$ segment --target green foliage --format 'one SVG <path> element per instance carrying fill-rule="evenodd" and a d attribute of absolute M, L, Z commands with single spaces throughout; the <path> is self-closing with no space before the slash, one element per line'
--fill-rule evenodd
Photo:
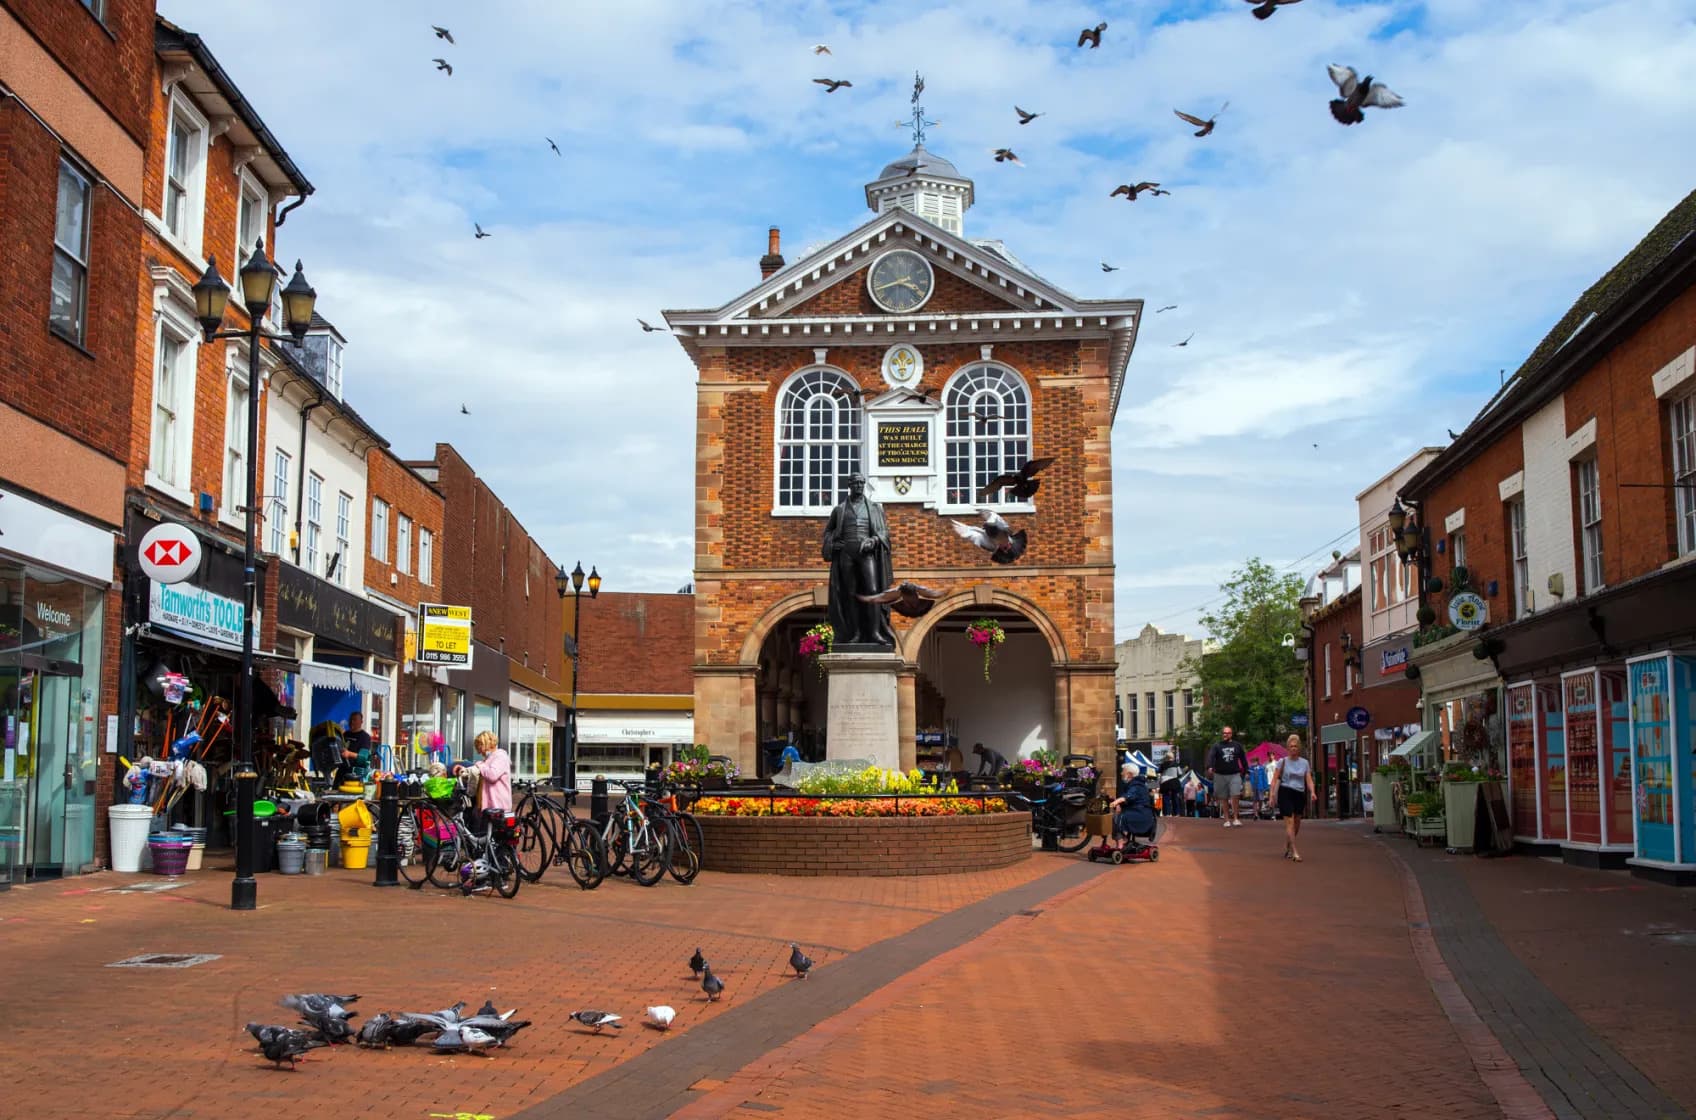
<path fill-rule="evenodd" d="M 932 785 L 923 771 L 915 769 L 905 774 L 897 770 L 884 770 L 873 765 L 857 773 L 838 774 L 818 773 L 802 778 L 796 787 L 798 792 L 812 797 L 836 794 L 910 794 L 923 792 L 944 793 L 957 793 L 957 785 L 951 780 L 943 785 Z"/>
<path fill-rule="evenodd" d="M 1280 741 L 1291 732 L 1290 715 L 1307 710 L 1303 666 L 1282 643 L 1283 637 L 1302 626 L 1298 604 L 1304 581 L 1294 573 L 1281 573 L 1256 557 L 1251 559 L 1221 587 L 1227 601 L 1199 620 L 1219 647 L 1198 659 L 1187 658 L 1180 667 L 1201 695 L 1194 725 L 1178 732 L 1175 740 L 1185 763 L 1200 768 L 1207 747 L 1217 740 L 1224 725 L 1233 727 L 1236 740 L 1251 748 L 1264 739 Z"/>

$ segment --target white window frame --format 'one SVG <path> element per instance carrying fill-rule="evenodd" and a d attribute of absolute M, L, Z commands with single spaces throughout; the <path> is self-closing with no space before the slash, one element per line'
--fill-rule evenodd
<path fill-rule="evenodd" d="M 93 179 L 69 159 L 61 155 L 56 182 L 53 266 L 50 276 L 49 327 L 63 337 L 81 346 L 86 343 L 87 331 L 90 245 L 93 196 Z M 52 294 L 62 266 L 75 281 L 74 311 L 70 325 L 61 325 L 61 320 L 54 315 Z M 82 196 L 80 229 L 72 231 L 61 230 L 59 220 L 63 212 L 62 199 L 67 178 L 80 185 Z"/>
<path fill-rule="evenodd" d="M 347 586 L 348 570 L 353 560 L 353 554 L 351 548 L 351 518 L 353 499 L 352 495 L 344 491 L 339 491 L 336 521 L 336 540 L 339 558 L 334 582 L 343 587 Z"/>
<path fill-rule="evenodd" d="M 811 366 L 793 373 L 779 390 L 774 418 L 774 515 L 824 516 L 832 510 L 846 492 L 846 478 L 857 470 L 863 473 L 865 420 L 862 407 L 851 397 L 833 395 L 837 389 L 844 393 L 861 391 L 859 384 L 843 370 L 827 366 Z"/>
<path fill-rule="evenodd" d="M 1127 695 L 1124 713 L 1125 717 L 1125 731 L 1127 739 L 1136 739 L 1140 737 L 1139 730 L 1138 695 L 1134 692 Z"/>
<path fill-rule="evenodd" d="M 429 528 L 420 527 L 418 533 L 418 568 L 416 577 L 420 583 L 427 586 L 432 583 L 433 567 L 433 533 Z"/>
<path fill-rule="evenodd" d="M 1449 551 L 1451 563 L 1451 567 L 1466 567 L 1466 545 L 1464 528 L 1460 528 L 1449 534 Z"/>
<path fill-rule="evenodd" d="M 226 385 L 226 414 L 222 493 L 219 518 L 233 524 L 240 520 L 240 511 L 246 500 L 246 476 L 238 473 L 249 464 L 247 444 L 247 406 L 248 378 L 236 345 L 230 345 L 227 354 Z"/>
<path fill-rule="evenodd" d="M 324 383 L 326 388 L 335 399 L 340 400 L 343 394 L 343 344 L 332 334 L 326 334 L 324 374 Z"/>
<path fill-rule="evenodd" d="M 402 574 L 411 574 L 412 561 L 411 556 L 412 520 L 406 514 L 396 512 L 396 543 L 395 566 L 397 571 Z"/>
<path fill-rule="evenodd" d="M 1598 460 L 1593 456 L 1575 463 L 1575 490 L 1578 504 L 1580 547 L 1583 578 L 1582 594 L 1591 595 L 1605 586 L 1603 561 L 1602 512 L 1600 496 Z"/>
<path fill-rule="evenodd" d="M 389 504 L 382 499 L 373 496 L 370 531 L 370 554 L 373 559 L 385 564 L 389 562 L 388 523 Z"/>
<path fill-rule="evenodd" d="M 1668 411 L 1672 453 L 1672 481 L 1677 532 L 1676 549 L 1679 557 L 1696 554 L 1696 390 L 1670 401 Z"/>
<path fill-rule="evenodd" d="M 321 475 L 308 471 L 305 498 L 305 539 L 303 543 L 304 566 L 307 571 L 318 574 L 323 511 L 322 495 L 324 480 Z"/>
<path fill-rule="evenodd" d="M 1415 566 L 1403 562 L 1396 550 L 1396 536 L 1385 521 L 1368 533 L 1368 555 L 1365 569 L 1369 585 L 1363 596 L 1372 614 L 1380 614 L 1414 598 L 1417 590 L 1411 586 Z"/>
<path fill-rule="evenodd" d="M 1324 666 L 1325 686 L 1324 697 L 1328 699 L 1333 696 L 1333 673 L 1331 651 L 1331 643 L 1327 642 L 1324 646 Z"/>
<path fill-rule="evenodd" d="M 107 4 L 105 0 L 79 0 L 96 20 L 104 24 Z"/>
<path fill-rule="evenodd" d="M 1030 387 L 1020 372 L 1001 362 L 979 361 L 968 363 L 948 379 L 942 393 L 944 487 L 940 509 L 944 512 L 961 512 L 984 508 L 1017 511 L 1034 510 L 1033 502 L 1005 499 L 979 502 L 976 497 L 983 485 L 1000 474 L 1020 469 L 1031 457 L 1034 420 Z M 977 412 L 993 408 L 994 419 L 983 420 Z"/>
<path fill-rule="evenodd" d="M 169 239 L 192 259 L 199 260 L 201 256 L 205 210 L 207 157 L 210 145 L 210 121 L 178 88 L 172 94 L 166 120 L 164 161 L 159 215 L 161 227 Z M 176 121 L 181 117 L 193 130 L 188 153 L 189 161 L 181 187 L 184 192 L 184 208 L 180 231 L 171 226 L 169 201 L 172 189 L 171 154 Z M 238 269 L 242 257 L 232 263 L 232 272 Z"/>
<path fill-rule="evenodd" d="M 272 490 L 267 496 L 267 517 L 269 525 L 269 552 L 274 555 L 281 555 L 287 546 L 290 484 L 292 465 L 292 455 L 286 450 L 279 447 L 273 450 L 272 475 Z"/>
<path fill-rule="evenodd" d="M 193 504 L 192 479 L 196 387 L 200 340 L 200 333 L 189 314 L 168 298 L 162 303 L 155 333 L 149 401 L 149 451 L 144 480 L 147 485 L 186 504 Z M 166 339 L 178 344 L 179 349 L 170 386 L 172 398 L 165 409 L 173 416 L 173 430 L 168 462 L 157 462 L 160 373 Z"/>
<path fill-rule="evenodd" d="M 1518 619 L 1530 613 L 1530 580 L 1527 548 L 1524 499 L 1522 495 L 1507 502 L 1508 536 L 1510 562 L 1512 566 L 1514 587 L 1514 618 Z"/>
<path fill-rule="evenodd" d="M 237 272 L 254 251 L 255 241 L 242 226 L 242 207 L 244 202 L 251 200 L 254 204 L 257 217 L 257 240 L 265 244 L 267 256 L 269 260 L 269 194 L 248 169 L 243 168 L 238 177 L 235 254 L 232 259 Z M 279 282 L 274 289 L 274 297 L 283 285 Z"/>

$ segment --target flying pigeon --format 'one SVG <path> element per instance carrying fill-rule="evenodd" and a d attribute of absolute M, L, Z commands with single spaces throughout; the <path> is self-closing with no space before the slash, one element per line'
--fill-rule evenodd
<path fill-rule="evenodd" d="M 1001 420 L 1003 417 L 997 412 L 974 409 L 971 414 L 978 420 L 978 428 L 980 431 L 985 429 L 990 422 Z"/>
<path fill-rule="evenodd" d="M 462 403 L 461 410 L 462 415 L 470 415 L 470 412 L 466 404 Z"/>
<path fill-rule="evenodd" d="M 443 27 L 433 25 L 432 29 L 437 37 L 454 45 L 455 41 L 450 31 Z"/>
<path fill-rule="evenodd" d="M 1217 118 L 1228 108 L 1228 100 L 1214 116 L 1205 120 L 1179 110 L 1174 110 L 1175 114 L 1181 119 L 1190 124 L 1196 126 L 1198 130 L 1194 134 L 1197 138 L 1206 137 L 1214 130 Z"/>
<path fill-rule="evenodd" d="M 701 987 L 707 996 L 708 1002 L 716 1001 L 722 993 L 725 986 L 723 981 L 714 974 L 709 966 L 704 969 L 701 981 Z"/>
<path fill-rule="evenodd" d="M 1010 488 L 1011 496 L 1016 500 L 1028 499 L 1040 489 L 1040 481 L 1035 476 L 1053 464 L 1054 458 L 1029 459 L 1017 472 L 1004 473 L 989 481 L 979 490 L 978 501 L 985 501 L 995 492 L 1003 488 Z"/>
<path fill-rule="evenodd" d="M 998 148 L 989 150 L 997 163 L 1010 162 L 1016 165 L 1023 166 L 1020 160 L 1013 151 L 1007 148 Z"/>
<path fill-rule="evenodd" d="M 1247 2 L 1259 5 L 1251 12 L 1257 19 L 1264 20 L 1270 18 L 1278 7 L 1299 2 L 1299 0 L 1247 0 Z"/>
<path fill-rule="evenodd" d="M 499 1045 L 499 1040 L 492 1035 L 469 1024 L 458 1024 L 437 1036 L 432 1045 L 435 1049 L 443 1051 L 469 1051 L 488 1048 Z"/>
<path fill-rule="evenodd" d="M 1021 125 L 1026 125 L 1035 119 L 1046 114 L 1041 112 L 1032 113 L 1026 111 L 1016 105 L 1015 110 Z"/>
<path fill-rule="evenodd" d="M 1003 519 L 992 511 L 986 509 L 979 511 L 984 520 L 981 526 L 974 526 L 951 520 L 950 523 L 961 537 L 987 552 L 991 553 L 991 559 L 998 563 L 1013 563 L 1024 554 L 1027 544 L 1027 532 L 1021 529 L 1015 534 Z"/>
<path fill-rule="evenodd" d="M 1143 181 L 1136 184 L 1121 184 L 1111 192 L 1110 197 L 1116 197 L 1123 195 L 1130 201 L 1134 202 L 1140 193 L 1148 193 L 1154 196 L 1169 195 L 1170 191 L 1159 189 L 1159 183 Z"/>
<path fill-rule="evenodd" d="M 558 156 L 562 155 L 562 154 L 556 143 L 549 137 L 544 136 L 544 138 L 551 150 Z"/>
<path fill-rule="evenodd" d="M 357 1045 L 370 1048 L 385 1047 L 390 1044 L 392 1032 L 396 1021 L 387 1011 L 376 1015 L 367 1020 L 358 1031 L 354 1040 Z"/>
<path fill-rule="evenodd" d="M 1112 266 L 1103 261 L 1100 266 L 1104 273 L 1109 273 L 1120 270 L 1118 266 Z"/>
<path fill-rule="evenodd" d="M 698 946 L 688 963 L 692 973 L 692 978 L 698 978 L 707 965 L 700 948 Z"/>
<path fill-rule="evenodd" d="M 861 402 L 867 393 L 862 389 L 844 389 L 839 387 L 831 389 L 831 395 L 840 399 L 850 400 L 856 403 Z"/>
<path fill-rule="evenodd" d="M 1186 347 L 1194 337 L 1194 332 L 1190 332 L 1192 333 L 1182 341 L 1173 345 L 1175 347 Z"/>
<path fill-rule="evenodd" d="M 1077 47 L 1082 48 L 1087 41 L 1091 49 L 1099 48 L 1102 34 L 1108 25 L 1104 20 L 1093 28 L 1086 28 L 1080 32 L 1077 42 Z"/>
<path fill-rule="evenodd" d="M 811 958 L 802 953 L 797 943 L 792 942 L 789 965 L 795 972 L 798 979 L 805 979 L 814 963 Z"/>
<path fill-rule="evenodd" d="M 474 222 L 475 238 L 478 239 L 483 239 L 491 236 L 491 234 L 483 230 L 479 223 Z"/>
<path fill-rule="evenodd" d="M 1156 309 L 1156 313 L 1162 313 L 1169 310 L 1177 309 L 1177 305 L 1167 305 L 1160 308 Z"/>
<path fill-rule="evenodd" d="M 309 1032 L 288 1028 L 270 1028 L 274 1033 L 260 1043 L 260 1052 L 280 1069 L 282 1062 L 287 1061 L 294 1070 L 297 1059 L 311 1050 L 330 1045 L 326 1040 Z"/>
<path fill-rule="evenodd" d="M 1327 69 L 1331 79 L 1337 86 L 1343 97 L 1329 101 L 1331 115 L 1344 126 L 1360 123 L 1364 120 L 1363 107 L 1369 106 L 1385 109 L 1400 107 L 1405 104 L 1403 99 L 1369 75 L 1362 80 L 1352 67 L 1330 64 Z"/>
<path fill-rule="evenodd" d="M 431 59 L 436 65 L 437 71 L 444 71 L 451 77 L 453 73 L 453 68 L 445 59 L 439 58 Z"/>
<path fill-rule="evenodd" d="M 596 1010 L 580 1010 L 571 1013 L 569 1017 L 573 1020 L 583 1025 L 591 1028 L 598 1034 L 604 1028 L 610 1026 L 616 1029 L 622 1029 L 620 1022 L 621 1016 L 608 1012 Z"/>
<path fill-rule="evenodd" d="M 923 616 L 930 610 L 934 602 L 942 597 L 943 592 L 924 587 L 909 581 L 904 581 L 898 585 L 873 595 L 857 595 L 862 602 L 889 605 L 893 611 L 907 617 L 915 618 Z"/>
<path fill-rule="evenodd" d="M 644 332 L 662 332 L 667 328 L 654 326 L 639 317 L 638 322 Z"/>
<path fill-rule="evenodd" d="M 811 51 L 816 55 L 828 55 L 832 53 L 830 46 L 823 44 L 815 44 Z"/>
<path fill-rule="evenodd" d="M 936 387 L 922 387 L 920 388 L 907 388 L 903 390 L 910 398 L 915 400 L 924 401 L 933 399 L 938 391 Z"/>
<path fill-rule="evenodd" d="M 825 93 L 833 93 L 840 88 L 852 88 L 852 81 L 844 80 L 838 80 L 826 78 L 813 79 L 813 83 L 822 85 L 826 87 Z"/>
<path fill-rule="evenodd" d="M 646 1007 L 646 1025 L 662 1031 L 668 1030 L 675 1017 L 675 1010 L 669 1006 L 661 1005 Z"/>

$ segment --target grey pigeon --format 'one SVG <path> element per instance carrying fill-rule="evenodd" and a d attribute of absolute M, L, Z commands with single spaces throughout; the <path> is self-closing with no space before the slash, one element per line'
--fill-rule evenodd
<path fill-rule="evenodd" d="M 1364 120 L 1363 106 L 1390 109 L 1403 106 L 1405 100 L 1369 75 L 1361 79 L 1352 67 L 1330 64 L 1327 69 L 1331 79 L 1337 86 L 1343 97 L 1329 101 L 1330 112 L 1340 124 L 1349 125 L 1360 123 Z"/>
<path fill-rule="evenodd" d="M 1147 193 L 1154 197 L 1169 195 L 1170 191 L 1161 189 L 1158 183 L 1147 181 L 1140 181 L 1135 184 L 1120 184 L 1110 193 L 1110 197 L 1118 197 L 1122 195 L 1129 201 L 1134 202 L 1140 194 Z"/>
<path fill-rule="evenodd" d="M 1118 266 L 1112 266 L 1104 261 L 1100 263 L 1101 270 L 1105 273 L 1108 273 L 1120 270 Z"/>
<path fill-rule="evenodd" d="M 450 1007 L 433 1013 L 432 1014 L 437 1017 L 449 1021 L 457 1021 L 461 1018 L 460 1013 L 467 1005 L 465 1001 L 459 1001 Z"/>
<path fill-rule="evenodd" d="M 443 1032 L 434 1041 L 432 1045 L 435 1049 L 443 1051 L 470 1051 L 478 1049 L 485 1049 L 498 1045 L 499 1041 L 492 1035 L 468 1024 L 462 1023 Z"/>
<path fill-rule="evenodd" d="M 638 322 L 644 332 L 645 333 L 666 331 L 667 327 L 657 327 L 650 324 L 638 317 Z"/>
<path fill-rule="evenodd" d="M 327 1011 L 301 1012 L 301 1019 L 330 1043 L 345 1043 L 352 1040 L 354 1033 L 348 1018 L 351 1014 L 337 1007 Z M 338 1015 L 333 1012 L 343 1012 Z"/>
<path fill-rule="evenodd" d="M 847 80 L 839 80 L 827 78 L 817 78 L 812 81 L 825 87 L 825 92 L 830 93 L 834 93 L 840 88 L 852 88 L 852 82 Z"/>
<path fill-rule="evenodd" d="M 1229 104 L 1228 100 L 1212 118 L 1203 119 L 1176 109 L 1173 111 L 1177 116 L 1188 124 L 1196 126 L 1198 130 L 1193 134 L 1199 138 L 1208 136 L 1214 129 L 1216 125 L 1217 117 L 1225 111 Z"/>
<path fill-rule="evenodd" d="M 1004 519 L 991 510 L 985 509 L 980 511 L 983 520 L 981 525 L 974 526 L 951 520 L 951 524 L 959 535 L 977 547 L 991 554 L 991 559 L 998 563 L 1013 563 L 1023 555 L 1027 546 L 1027 531 L 1022 529 L 1015 533 Z"/>
<path fill-rule="evenodd" d="M 619 1029 L 623 1029 L 620 1022 L 621 1016 L 613 1013 L 597 1010 L 580 1010 L 569 1014 L 571 1019 L 583 1025 L 592 1028 L 597 1034 L 605 1027 L 609 1026 Z"/>
<path fill-rule="evenodd" d="M 283 1028 L 272 1034 L 267 1041 L 261 1042 L 261 1054 L 280 1068 L 282 1062 L 288 1061 L 292 1070 L 298 1058 L 311 1050 L 330 1045 L 324 1039 L 305 1031 Z"/>
<path fill-rule="evenodd" d="M 707 965 L 700 948 L 698 946 L 689 962 L 689 966 L 692 972 L 692 978 L 698 978 Z"/>
<path fill-rule="evenodd" d="M 475 239 L 485 239 L 493 235 L 483 230 L 479 223 L 474 222 Z"/>
<path fill-rule="evenodd" d="M 802 953 L 797 943 L 791 943 L 791 954 L 789 960 L 790 967 L 794 969 L 798 978 L 805 979 L 813 966 L 813 962 L 811 958 Z"/>
<path fill-rule="evenodd" d="M 874 595 L 857 595 L 862 602 L 889 605 L 895 612 L 907 617 L 920 618 L 929 611 L 936 601 L 943 597 L 941 591 L 928 588 L 909 581 L 904 581 L 896 586 Z"/>
<path fill-rule="evenodd" d="M 475 1030 L 488 1035 L 494 1039 L 497 1046 L 503 1046 L 515 1035 L 532 1024 L 529 1020 L 514 1020 L 509 1017 L 514 1013 L 509 1011 L 505 1016 L 475 1016 L 456 1025 L 460 1031 Z"/>
<path fill-rule="evenodd" d="M 432 25 L 432 29 L 438 39 L 442 39 L 452 44 L 456 43 L 451 33 L 447 28 Z"/>
<path fill-rule="evenodd" d="M 724 982 L 714 974 L 709 965 L 704 971 L 701 982 L 701 987 L 706 994 L 709 1002 L 715 1001 L 722 993 L 725 987 Z"/>
<path fill-rule="evenodd" d="M 431 60 L 436 64 L 436 68 L 440 71 L 444 71 L 451 77 L 454 68 L 444 59 L 440 58 L 436 58 Z"/>
<path fill-rule="evenodd" d="M 1246 0 L 1250 3 L 1257 4 L 1252 13 L 1257 19 L 1264 20 L 1270 18 L 1278 7 L 1299 2 L 1299 0 Z"/>
<path fill-rule="evenodd" d="M 389 1028 L 389 1042 L 393 1045 L 414 1045 L 428 1035 L 440 1032 L 447 1028 L 447 1022 L 432 1016 L 402 1014 L 395 1017 Z"/>
<path fill-rule="evenodd" d="M 1054 458 L 1037 458 L 1028 460 L 1016 471 L 1005 472 L 988 481 L 978 491 L 978 501 L 987 501 L 995 492 L 1004 488 L 1008 489 L 1011 497 L 1016 500 L 1027 500 L 1040 489 L 1041 482 L 1035 476 L 1054 464 Z"/>
<path fill-rule="evenodd" d="M 361 997 L 357 994 L 337 994 L 303 993 L 286 995 L 281 1000 L 281 1005 L 298 1011 L 319 1010 L 327 1010 L 334 1006 L 341 1009 L 342 1017 L 350 1017 L 352 1013 L 346 1010 L 348 1006 L 358 1001 Z"/>
<path fill-rule="evenodd" d="M 396 1018 L 386 1012 L 382 1012 L 370 1018 L 364 1023 L 355 1036 L 355 1043 L 361 1047 L 376 1048 L 387 1047 L 390 1043 Z"/>
<path fill-rule="evenodd" d="M 1014 107 L 1019 120 L 1019 124 L 1026 125 L 1035 119 L 1046 114 L 1041 112 L 1029 112 L 1016 105 Z"/>
<path fill-rule="evenodd" d="M 499 1012 L 493 1004 L 491 1000 L 486 999 L 485 1003 L 475 1014 L 476 1017 L 488 1016 L 499 1017 Z"/>

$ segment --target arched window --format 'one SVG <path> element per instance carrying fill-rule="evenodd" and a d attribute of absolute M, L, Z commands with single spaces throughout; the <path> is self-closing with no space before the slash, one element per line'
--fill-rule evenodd
<path fill-rule="evenodd" d="M 780 396 L 777 419 L 777 508 L 787 510 L 828 512 L 846 491 L 846 478 L 861 467 L 861 411 L 856 394 L 860 387 L 842 372 L 826 369 L 811 369 L 793 378 Z"/>
<path fill-rule="evenodd" d="M 980 364 L 966 368 L 951 381 L 945 394 L 946 422 L 945 440 L 947 504 L 954 506 L 991 505 L 1012 501 L 1003 490 L 979 500 L 980 488 L 1001 473 L 1019 469 L 1030 457 L 1030 399 L 1023 380 L 1009 369 L 994 364 Z"/>

